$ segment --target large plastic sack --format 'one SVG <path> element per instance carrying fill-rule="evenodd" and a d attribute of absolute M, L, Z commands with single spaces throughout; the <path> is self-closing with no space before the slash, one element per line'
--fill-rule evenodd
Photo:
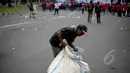
<path fill-rule="evenodd" d="M 66 46 L 65 49 L 62 50 L 52 62 L 49 67 L 47 71 L 47 73 L 90 73 L 90 69 L 88 64 L 82 61 L 82 56 L 78 55 L 75 53 L 70 52 L 69 48 L 70 49 L 73 49 L 68 46 Z"/>

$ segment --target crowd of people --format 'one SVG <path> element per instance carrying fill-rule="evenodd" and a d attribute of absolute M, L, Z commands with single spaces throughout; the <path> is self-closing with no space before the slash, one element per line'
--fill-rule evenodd
<path fill-rule="evenodd" d="M 121 16 L 122 13 L 124 17 L 126 13 L 128 17 L 130 14 L 130 4 L 127 4 L 123 3 L 125 4 L 117 3 L 110 4 L 108 3 L 99 3 L 101 6 L 102 11 L 105 13 L 107 11 L 113 14 L 114 15 L 116 11 L 118 14 L 118 16 Z M 84 5 L 85 10 L 89 9 L 88 8 L 88 5 L 92 2 L 88 3 L 82 2 L 81 3 L 73 2 L 67 2 L 65 3 L 64 1 L 63 3 L 59 3 L 62 5 L 58 8 L 61 9 L 65 9 L 65 10 L 69 9 L 73 11 L 74 10 L 77 8 L 82 8 Z M 42 6 L 41 4 L 43 10 L 45 10 L 49 9 L 50 11 L 54 9 L 55 5 L 55 3 L 51 2 L 46 3 L 48 2 L 42 2 Z M 97 3 L 93 3 L 94 7 L 95 7 Z"/>
<path fill-rule="evenodd" d="M 90 3 L 86 3 L 84 2 L 78 3 L 74 1 L 72 2 L 65 2 L 67 3 L 63 2 L 63 3 L 55 1 L 57 2 L 53 3 L 55 2 L 47 2 L 49 3 L 45 2 L 42 2 L 41 5 L 43 11 L 49 10 L 51 13 L 54 9 L 54 15 L 57 15 L 55 14 L 59 15 L 59 9 L 61 9 L 73 11 L 79 9 L 83 12 L 81 13 L 84 14 L 84 11 L 88 11 L 88 22 L 91 22 L 93 12 L 97 13 L 96 14 L 97 19 L 97 23 L 101 23 L 100 17 L 100 13 L 103 12 L 105 16 L 106 12 L 109 13 L 111 13 L 113 15 L 117 14 L 118 17 L 123 17 L 121 16 L 129 17 L 130 15 L 130 4 L 123 3 L 125 4 L 118 3 L 114 3 L 110 4 L 106 3 L 102 3 L 98 1 L 97 3 L 93 3 L 93 1 L 90 1 Z M 31 12 L 30 14 L 34 13 L 33 12 L 33 7 L 32 3 L 29 5 L 27 6 L 29 7 Z"/>

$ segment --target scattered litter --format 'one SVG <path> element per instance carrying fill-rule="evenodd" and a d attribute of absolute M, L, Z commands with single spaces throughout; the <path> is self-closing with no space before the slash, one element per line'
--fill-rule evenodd
<path fill-rule="evenodd" d="M 11 49 L 14 50 L 14 48 Z"/>
<path fill-rule="evenodd" d="M 33 29 L 36 30 L 37 30 L 37 28 Z"/>
<path fill-rule="evenodd" d="M 25 30 L 23 27 L 22 30 Z"/>
<path fill-rule="evenodd" d="M 125 28 L 120 28 L 122 30 Z"/>
<path fill-rule="evenodd" d="M 73 27 L 75 27 L 75 25 L 70 26 Z"/>
<path fill-rule="evenodd" d="M 25 16 L 25 18 L 28 18 L 28 16 Z"/>
<path fill-rule="evenodd" d="M 80 16 L 76 17 L 79 18 L 80 18 Z"/>
<path fill-rule="evenodd" d="M 96 18 L 92 18 L 92 20 L 94 19 Z"/>

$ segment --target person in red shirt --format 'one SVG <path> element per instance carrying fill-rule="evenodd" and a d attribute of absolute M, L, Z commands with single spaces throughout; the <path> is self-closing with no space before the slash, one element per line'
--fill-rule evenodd
<path fill-rule="evenodd" d="M 53 6 L 53 2 L 50 2 L 49 5 L 49 10 L 51 13 Z"/>
<path fill-rule="evenodd" d="M 106 8 L 106 4 L 102 4 L 102 10 L 104 13 L 105 16 Z"/>
<path fill-rule="evenodd" d="M 128 6 L 129 5 L 125 4 L 123 6 L 123 16 L 125 16 L 125 15 L 128 10 Z"/>
<path fill-rule="evenodd" d="M 85 3 L 85 10 L 87 10 L 88 4 L 89 3 Z"/>
<path fill-rule="evenodd" d="M 128 4 L 128 7 L 127 16 L 130 16 L 130 4 Z"/>
<path fill-rule="evenodd" d="M 110 5 L 106 4 L 106 9 L 108 14 L 108 10 L 109 6 Z"/>
<path fill-rule="evenodd" d="M 43 11 L 46 10 L 46 2 L 42 2 L 42 7 Z"/>
<path fill-rule="evenodd" d="M 65 4 L 63 2 L 61 5 L 62 10 L 63 9 L 65 9 Z"/>
<path fill-rule="evenodd" d="M 116 9 L 116 5 L 114 4 L 112 4 L 112 6 L 111 10 L 113 15 L 115 15 Z"/>

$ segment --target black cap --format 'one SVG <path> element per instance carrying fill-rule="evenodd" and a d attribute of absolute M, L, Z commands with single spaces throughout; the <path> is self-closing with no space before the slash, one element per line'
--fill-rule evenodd
<path fill-rule="evenodd" d="M 84 34 L 87 35 L 87 31 L 88 29 L 86 25 L 80 24 L 76 27 L 83 31 Z"/>

